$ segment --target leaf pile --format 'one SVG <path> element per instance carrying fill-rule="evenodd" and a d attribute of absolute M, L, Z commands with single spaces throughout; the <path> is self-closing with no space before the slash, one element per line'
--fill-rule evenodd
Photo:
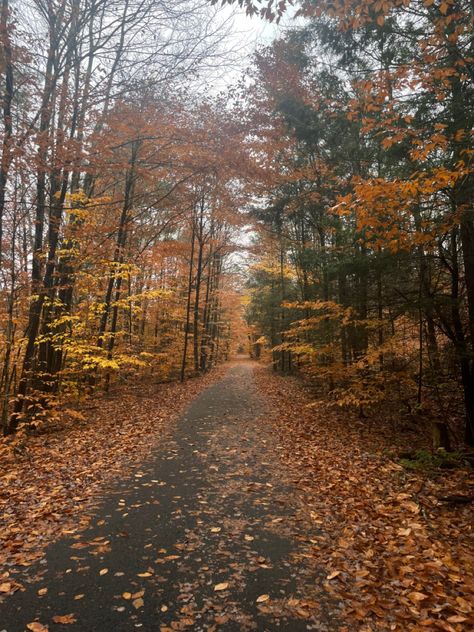
<path fill-rule="evenodd" d="M 308 535 L 308 551 L 317 565 L 325 569 L 324 589 L 343 604 L 352 630 L 445 630 L 449 632 L 460 632 L 474 627 L 473 526 L 472 504 L 455 505 L 440 500 L 448 494 L 472 493 L 473 480 L 468 470 L 440 472 L 435 475 L 409 472 L 387 456 L 392 446 L 384 435 L 383 441 L 374 427 L 370 436 L 340 412 L 329 410 L 322 404 L 315 408 L 307 391 L 296 379 L 275 376 L 260 368 L 256 376 L 260 390 L 270 399 L 274 410 L 268 423 L 277 431 L 280 440 L 279 453 L 293 473 L 293 483 L 300 496 L 301 512 L 309 512 L 314 526 L 314 533 Z"/>
<path fill-rule="evenodd" d="M 43 556 L 44 548 L 61 535 L 69 534 L 86 527 L 90 519 L 88 512 L 108 484 L 120 477 L 126 476 L 149 455 L 165 433 L 173 427 L 173 422 L 186 405 L 202 390 L 220 375 L 221 370 L 217 369 L 204 377 L 190 380 L 183 384 L 176 383 L 140 386 L 117 392 L 110 398 L 98 395 L 90 400 L 80 411 L 65 412 L 62 429 L 34 436 L 19 436 L 0 440 L 0 521 L 2 525 L 0 532 L 0 568 L 4 571 L 0 579 L 5 588 L 10 581 L 10 571 L 29 566 Z"/>

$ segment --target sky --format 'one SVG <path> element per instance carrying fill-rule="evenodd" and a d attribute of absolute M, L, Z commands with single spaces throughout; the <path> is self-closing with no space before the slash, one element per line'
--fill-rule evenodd
<path fill-rule="evenodd" d="M 256 16 L 247 16 L 244 10 L 239 9 L 236 11 L 234 10 L 234 23 L 236 30 L 242 32 L 244 39 L 248 38 L 250 46 L 269 44 L 278 34 L 281 30 L 280 26 L 274 23 L 271 23 Z M 224 9 L 230 14 L 233 12 L 232 7 Z"/>
<path fill-rule="evenodd" d="M 250 62 L 250 57 L 255 50 L 263 46 L 268 45 L 281 34 L 286 25 L 291 23 L 291 17 L 282 20 L 282 24 L 271 23 L 256 16 L 249 17 L 244 10 L 234 6 L 226 5 L 220 9 L 222 18 L 232 20 L 232 47 L 238 50 L 236 57 L 236 62 L 233 69 L 226 68 L 224 77 L 217 80 L 214 85 L 214 90 L 218 92 L 225 87 L 237 82 L 247 66 Z"/>

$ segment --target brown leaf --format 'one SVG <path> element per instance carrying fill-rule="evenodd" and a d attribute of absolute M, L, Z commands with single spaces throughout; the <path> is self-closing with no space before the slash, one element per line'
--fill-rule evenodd
<path fill-rule="evenodd" d="M 462 612 L 469 613 L 471 612 L 473 608 L 471 604 L 465 599 L 459 596 L 455 598 L 459 608 Z"/>
<path fill-rule="evenodd" d="M 467 617 L 466 617 L 459 615 L 454 615 L 447 618 L 447 621 L 451 623 L 462 623 L 468 620 Z"/>
<path fill-rule="evenodd" d="M 420 512 L 420 508 L 415 502 L 411 501 L 405 501 L 401 503 L 402 506 L 410 511 L 415 514 L 417 514 Z"/>
<path fill-rule="evenodd" d="M 408 593 L 408 598 L 415 604 L 428 598 L 428 595 L 425 594 L 420 592 L 415 591 Z"/>
<path fill-rule="evenodd" d="M 227 589 L 229 585 L 229 584 L 225 582 L 223 583 L 219 583 L 214 586 L 214 591 L 223 591 Z"/>

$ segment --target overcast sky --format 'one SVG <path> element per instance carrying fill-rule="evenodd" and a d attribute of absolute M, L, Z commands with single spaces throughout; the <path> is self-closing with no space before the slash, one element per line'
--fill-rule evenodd
<path fill-rule="evenodd" d="M 239 50 L 233 72 L 226 70 L 225 75 L 215 83 L 214 89 L 218 91 L 223 87 L 238 81 L 250 61 L 250 57 L 257 48 L 268 45 L 281 33 L 285 26 L 291 24 L 292 21 L 290 15 L 285 19 L 283 19 L 281 24 L 271 23 L 256 16 L 250 17 L 246 15 L 245 11 L 234 6 L 225 6 L 221 8 L 224 19 L 227 17 L 233 21 L 232 33 L 234 34 L 232 46 Z"/>

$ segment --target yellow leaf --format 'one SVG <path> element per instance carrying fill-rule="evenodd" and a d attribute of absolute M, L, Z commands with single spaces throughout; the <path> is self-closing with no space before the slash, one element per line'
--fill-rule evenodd
<path fill-rule="evenodd" d="M 11 588 L 11 584 L 10 582 L 7 582 L 0 584 L 0 593 L 5 593 L 10 592 Z"/>
<path fill-rule="evenodd" d="M 327 576 L 327 580 L 331 580 L 340 575 L 341 571 L 337 570 L 335 571 L 334 571 Z"/>
<path fill-rule="evenodd" d="M 102 576 L 108 573 L 108 569 L 106 568 L 100 570 L 99 575 Z"/>
<path fill-rule="evenodd" d="M 262 603 L 268 601 L 270 598 L 271 597 L 267 594 L 262 594 L 256 599 L 256 603 Z"/>
<path fill-rule="evenodd" d="M 151 577 L 152 575 L 152 573 L 148 572 L 145 572 L 137 574 L 138 577 L 143 577 L 141 578 L 147 577 Z"/>
<path fill-rule="evenodd" d="M 48 588 L 42 588 L 38 590 L 37 593 L 39 596 L 43 596 L 43 595 L 47 594 L 48 590 Z"/>
<path fill-rule="evenodd" d="M 220 583 L 215 585 L 214 587 L 214 591 L 222 591 L 227 589 L 229 584 L 226 582 L 222 583 Z"/>
<path fill-rule="evenodd" d="M 144 600 L 141 598 L 137 598 L 139 599 L 135 599 L 132 603 L 135 609 L 138 609 L 144 606 Z"/>
<path fill-rule="evenodd" d="M 211 532 L 213 533 L 217 533 L 221 531 L 221 527 L 213 527 L 212 529 L 211 527 Z"/>
<path fill-rule="evenodd" d="M 122 597 L 127 600 L 130 600 L 132 598 L 132 594 L 129 592 L 124 592 L 123 594 L 122 592 Z"/>

